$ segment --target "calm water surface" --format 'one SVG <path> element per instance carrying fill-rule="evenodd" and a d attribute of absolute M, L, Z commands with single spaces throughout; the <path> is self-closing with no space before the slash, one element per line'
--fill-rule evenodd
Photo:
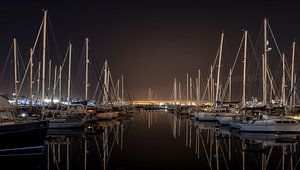
<path fill-rule="evenodd" d="M 299 160 L 300 157 L 298 139 L 292 135 L 287 136 L 271 134 L 240 134 L 230 131 L 225 128 L 216 128 L 214 123 L 202 123 L 195 121 L 191 118 L 176 115 L 161 111 L 149 112 L 143 111 L 132 117 L 125 117 L 119 120 L 97 122 L 99 123 L 84 130 L 49 131 L 53 133 L 47 137 L 45 154 L 39 155 L 31 155 L 19 157 L 0 157 L 1 169 L 72 169 L 88 169 L 92 170 L 107 169 L 119 170 L 128 169 L 244 169 L 300 169 Z"/>

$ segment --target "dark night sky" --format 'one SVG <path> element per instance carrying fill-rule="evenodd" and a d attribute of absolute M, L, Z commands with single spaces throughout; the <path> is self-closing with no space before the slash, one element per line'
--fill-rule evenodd
<path fill-rule="evenodd" d="M 74 47 L 75 58 L 74 67 L 80 65 L 83 44 L 85 37 L 89 37 L 91 42 L 91 55 L 93 66 L 97 65 L 98 69 L 103 65 L 105 58 L 108 59 L 114 77 L 125 74 L 126 86 L 132 99 L 144 99 L 150 86 L 161 99 L 170 99 L 173 78 L 177 77 L 184 85 L 186 72 L 195 76 L 199 67 L 206 79 L 209 66 L 213 61 L 219 45 L 220 34 L 224 29 L 227 47 L 230 54 L 235 54 L 239 44 L 243 28 L 247 28 L 255 40 L 265 16 L 269 17 L 272 28 L 283 51 L 290 52 L 291 40 L 300 38 L 300 13 L 296 3 L 285 1 L 228 1 L 224 2 L 212 1 L 204 3 L 200 1 L 196 3 L 189 1 L 178 2 L 174 1 L 89 1 L 48 1 L 36 0 L 34 1 L 17 1 L 1 2 L 0 9 L 0 57 L 3 62 L 8 53 L 12 38 L 16 36 L 23 57 L 27 58 L 29 49 L 32 45 L 42 18 L 42 9 L 48 9 L 52 29 L 49 33 L 49 49 L 54 51 L 47 55 L 59 55 L 64 56 L 68 41 L 71 41 Z M 77 79 L 77 75 L 73 82 L 81 85 L 74 85 L 72 93 L 81 94 L 80 90 L 83 86 L 82 78 Z M 11 81 L 3 81 L 0 88 L 7 91 L 8 83 L 3 83 Z M 95 78 L 91 84 L 91 92 L 95 86 Z M 80 74 L 77 68 L 74 74 Z M 93 73 L 95 68 L 90 69 Z M 230 61 L 234 60 L 232 55 Z"/>

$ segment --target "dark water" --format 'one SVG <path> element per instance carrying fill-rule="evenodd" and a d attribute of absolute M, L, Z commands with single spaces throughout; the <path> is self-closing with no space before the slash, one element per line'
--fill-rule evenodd
<path fill-rule="evenodd" d="M 178 116 L 164 112 L 146 112 L 144 111 L 132 117 L 126 117 L 119 120 L 100 122 L 96 126 L 92 126 L 85 131 L 81 130 L 53 131 L 51 133 L 56 135 L 49 135 L 46 142 L 46 149 L 45 154 L 39 155 L 31 155 L 19 157 L 0 157 L 0 169 L 89 169 L 93 170 L 106 169 L 114 169 L 118 170 L 129 169 L 244 169 L 300 169 L 299 160 L 300 157 L 298 140 L 294 139 L 294 136 L 281 136 L 269 134 L 240 134 L 232 132 L 225 128 L 216 128 L 214 124 L 210 123 L 199 123 L 190 118 L 182 116 Z"/>

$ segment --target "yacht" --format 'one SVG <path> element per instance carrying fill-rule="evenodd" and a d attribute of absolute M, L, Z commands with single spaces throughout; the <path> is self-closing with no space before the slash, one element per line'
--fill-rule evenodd
<path fill-rule="evenodd" d="M 291 118 L 285 117 L 273 117 L 266 115 L 261 114 L 256 117 L 252 119 L 249 120 L 245 120 L 241 123 L 239 123 L 239 131 L 242 132 L 260 132 L 267 133 L 265 132 L 272 133 L 300 133 L 300 123 L 296 120 Z"/>

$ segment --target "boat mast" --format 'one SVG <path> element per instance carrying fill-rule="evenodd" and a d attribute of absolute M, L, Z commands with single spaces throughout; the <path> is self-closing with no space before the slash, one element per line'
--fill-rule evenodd
<path fill-rule="evenodd" d="M 87 102 L 88 98 L 88 89 L 89 85 L 88 80 L 89 76 L 88 78 L 89 74 L 89 39 L 87 38 L 85 39 L 86 43 L 86 52 L 85 50 L 86 54 L 85 69 L 85 99 Z"/>
<path fill-rule="evenodd" d="M 41 70 L 41 62 L 38 62 L 38 73 L 37 86 L 37 91 L 36 98 L 37 96 L 37 99 L 40 94 L 40 84 Z"/>
<path fill-rule="evenodd" d="M 231 101 L 232 91 L 232 68 L 230 68 L 229 75 L 229 90 L 228 101 L 230 102 Z"/>
<path fill-rule="evenodd" d="M 293 102 L 293 95 L 292 95 L 294 92 L 294 65 L 295 53 L 295 49 L 296 43 L 297 42 L 293 41 L 292 48 L 292 64 L 291 68 L 292 66 L 291 71 L 291 85 L 290 89 L 291 87 L 290 92 L 291 90 L 290 94 L 291 92 L 290 99 L 290 110 L 291 110 Z"/>
<path fill-rule="evenodd" d="M 284 108 L 286 104 L 285 101 L 286 103 L 285 92 L 286 94 L 285 89 L 285 55 L 283 52 L 282 59 L 282 84 L 281 89 L 282 87 L 281 92 L 282 101 L 282 105 Z"/>
<path fill-rule="evenodd" d="M 121 102 L 123 105 L 124 99 L 124 77 L 125 76 L 121 75 L 121 87 L 122 85 L 121 90 Z"/>
<path fill-rule="evenodd" d="M 67 93 L 68 91 L 67 97 L 68 107 L 70 106 L 70 102 L 71 88 L 71 65 L 72 57 L 71 59 L 72 55 L 72 45 L 73 44 L 69 43 L 69 63 L 68 67 L 69 65 L 68 72 L 68 89 Z"/>
<path fill-rule="evenodd" d="M 196 100 L 198 103 L 199 99 L 199 92 L 198 94 L 199 91 L 198 86 L 199 88 L 198 83 L 198 75 L 195 80 L 196 94 Z"/>
<path fill-rule="evenodd" d="M 42 55 L 42 104 L 43 108 L 42 109 L 42 113 L 44 113 L 44 108 L 45 92 L 45 75 L 46 59 L 46 28 L 47 24 L 46 26 L 47 20 L 47 10 L 45 10 L 44 13 L 43 30 L 43 46 L 42 50 L 43 48 Z"/>
<path fill-rule="evenodd" d="M 48 99 L 50 96 L 51 89 L 50 91 L 51 87 L 51 74 L 52 60 L 49 60 L 49 69 L 48 67 L 49 70 L 48 77 L 49 75 L 48 80 Z"/>
<path fill-rule="evenodd" d="M 192 97 L 192 77 L 190 77 L 190 83 L 189 81 L 190 85 L 190 90 L 189 91 L 190 95 L 189 99 L 192 101 L 193 100 Z"/>
<path fill-rule="evenodd" d="M 18 81 L 17 66 L 17 45 L 15 37 L 13 40 L 13 45 L 14 61 L 14 70 L 15 86 L 15 98 L 16 106 L 18 106 Z"/>
<path fill-rule="evenodd" d="M 186 99 L 188 103 L 189 99 L 189 76 L 187 72 L 186 77 L 186 82 L 187 86 L 186 86 L 187 88 L 186 91 L 187 89 L 186 94 Z"/>
<path fill-rule="evenodd" d="M 243 88 L 242 103 L 242 107 L 245 108 L 246 106 L 246 79 L 247 63 L 247 47 L 248 31 L 245 31 L 244 34 L 244 56 L 243 65 L 244 63 L 243 72 Z"/>
<path fill-rule="evenodd" d="M 212 104 L 214 101 L 213 102 L 214 98 L 214 90 L 213 92 L 214 88 L 213 75 L 213 67 L 211 64 L 210 71 L 210 87 L 211 85 L 210 89 L 211 93 L 210 91 L 210 100 Z"/>
<path fill-rule="evenodd" d="M 181 96 L 181 83 L 179 81 L 178 85 L 179 99 L 180 103 L 182 99 Z"/>
<path fill-rule="evenodd" d="M 54 70 L 54 76 L 53 89 L 53 98 L 55 98 L 56 92 L 56 88 L 57 84 L 56 86 L 57 76 L 57 65 L 55 65 Z"/>
<path fill-rule="evenodd" d="M 151 91 L 152 91 L 150 87 L 148 90 L 148 101 L 151 101 Z"/>
<path fill-rule="evenodd" d="M 219 101 L 219 93 L 220 79 L 219 81 L 220 77 L 220 70 L 221 66 L 222 54 L 223 44 L 224 34 L 222 31 L 221 38 L 220 48 L 219 57 L 218 66 L 217 81 L 216 94 L 215 98 L 216 96 L 216 102 Z"/>
<path fill-rule="evenodd" d="M 120 99 L 120 93 L 119 95 L 120 89 L 120 81 L 118 77 L 116 88 L 115 92 L 116 91 L 117 100 L 119 103 Z"/>
<path fill-rule="evenodd" d="M 33 58 L 33 51 L 31 47 L 30 52 L 30 87 L 29 94 L 30 104 L 29 102 L 30 109 L 31 111 L 33 97 L 32 96 L 33 81 L 33 60 L 32 62 Z"/>
<path fill-rule="evenodd" d="M 199 68 L 198 70 L 198 101 L 200 101 L 201 91 L 201 72 Z"/>
<path fill-rule="evenodd" d="M 108 85 L 107 87 L 108 81 L 107 83 L 108 79 L 108 72 L 107 65 L 107 61 L 106 59 L 104 66 L 104 87 L 103 100 L 103 104 L 106 104 L 108 100 Z"/>
<path fill-rule="evenodd" d="M 267 78 L 267 53 L 268 49 L 267 45 L 268 47 L 267 32 L 267 18 L 264 18 L 264 46 L 263 63 L 263 105 L 266 105 L 267 103 L 267 86 L 266 82 Z"/>
<path fill-rule="evenodd" d="M 178 101 L 177 100 L 177 81 L 175 77 L 173 90 L 174 94 L 174 102 Z"/>
<path fill-rule="evenodd" d="M 293 108 L 295 108 L 296 102 L 296 89 L 297 91 L 296 86 L 294 85 L 293 96 Z M 295 84 L 296 84 L 297 78 L 296 73 L 294 76 L 294 84 Z"/>
<path fill-rule="evenodd" d="M 60 64 L 59 69 L 59 100 L 62 100 L 62 77 L 61 79 L 62 75 L 62 67 Z"/>

